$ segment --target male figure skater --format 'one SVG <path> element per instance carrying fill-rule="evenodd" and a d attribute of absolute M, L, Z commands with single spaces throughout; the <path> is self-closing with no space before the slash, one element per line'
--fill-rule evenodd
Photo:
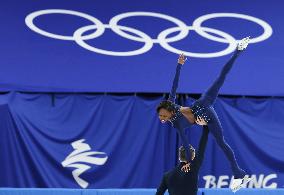
<path fill-rule="evenodd" d="M 196 154 L 194 148 L 190 145 L 191 158 L 191 162 L 189 166 L 189 169 L 185 169 L 181 170 L 182 166 L 187 163 L 186 154 L 185 148 L 182 145 L 179 149 L 179 161 L 180 161 L 179 165 L 170 171 L 164 174 L 162 181 L 156 192 L 156 195 L 163 195 L 167 189 L 170 195 L 196 195 L 198 190 L 198 173 L 202 163 L 207 142 L 208 138 L 208 126 L 203 126 L 203 131 L 200 140 L 198 148 L 198 152 Z"/>

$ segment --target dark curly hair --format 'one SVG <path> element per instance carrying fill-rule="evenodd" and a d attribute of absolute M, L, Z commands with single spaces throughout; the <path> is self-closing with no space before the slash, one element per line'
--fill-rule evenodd
<path fill-rule="evenodd" d="M 157 107 L 156 110 L 158 114 L 161 108 L 162 110 L 162 108 L 168 110 L 170 112 L 174 112 L 174 107 L 173 102 L 172 102 L 168 100 L 164 100 L 161 102 L 160 103 Z"/>
<path fill-rule="evenodd" d="M 184 147 L 182 145 L 179 149 L 179 157 L 181 161 L 187 161 L 186 156 L 186 151 Z M 194 156 L 195 150 L 193 146 L 189 144 L 190 152 L 190 156 L 191 154 L 190 159 L 192 159 L 193 154 Z"/>

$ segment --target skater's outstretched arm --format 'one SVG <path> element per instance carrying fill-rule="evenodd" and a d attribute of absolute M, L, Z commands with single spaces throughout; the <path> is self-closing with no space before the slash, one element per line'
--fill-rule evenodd
<path fill-rule="evenodd" d="M 178 85 L 180 73 L 181 68 L 184 63 L 185 63 L 186 59 L 184 55 L 182 54 L 181 54 L 178 59 L 178 64 L 176 68 L 176 71 L 172 86 L 172 87 L 169 98 L 168 100 L 172 102 L 175 102 L 176 95 L 176 91 L 178 87 Z"/>
<path fill-rule="evenodd" d="M 209 130 L 208 126 L 203 126 L 203 132 L 201 137 L 200 140 L 198 148 L 198 152 L 197 152 L 194 164 L 195 164 L 197 170 L 199 169 L 203 161 L 204 157 L 205 150 L 206 148 L 208 138 Z"/>

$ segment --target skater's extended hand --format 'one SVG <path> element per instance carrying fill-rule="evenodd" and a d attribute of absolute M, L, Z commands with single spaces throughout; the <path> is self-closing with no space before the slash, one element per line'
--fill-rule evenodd
<path fill-rule="evenodd" d="M 202 117 L 198 116 L 195 122 L 196 122 L 196 124 L 201 125 L 204 126 L 202 125 L 207 125 L 207 123 Z"/>
<path fill-rule="evenodd" d="M 185 54 L 180 54 L 180 55 L 178 59 L 178 63 L 183 65 L 187 59 L 184 55 Z"/>
<path fill-rule="evenodd" d="M 181 170 L 184 172 L 186 172 L 186 173 L 190 171 L 190 163 L 186 163 L 186 164 L 182 166 Z"/>

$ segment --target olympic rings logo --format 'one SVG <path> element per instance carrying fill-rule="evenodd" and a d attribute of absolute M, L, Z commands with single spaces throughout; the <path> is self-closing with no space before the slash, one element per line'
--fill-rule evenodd
<path fill-rule="evenodd" d="M 238 18 L 254 22 L 263 28 L 263 33 L 259 36 L 251 39 L 250 43 L 255 43 L 263 41 L 269 38 L 272 34 L 272 28 L 268 23 L 258 18 L 244 14 L 232 13 L 213 13 L 204 15 L 194 20 L 192 26 L 188 26 L 180 20 L 171 16 L 159 13 L 151 12 L 128 12 L 117 15 L 110 19 L 109 24 L 104 24 L 96 18 L 90 15 L 84 13 L 71 10 L 57 9 L 50 9 L 46 10 L 41 10 L 31 13 L 25 17 L 25 24 L 32 30 L 37 33 L 50 38 L 69 41 L 74 41 L 82 47 L 90 51 L 101 54 L 115 56 L 128 56 L 139 55 L 147 52 L 152 48 L 153 44 L 158 44 L 166 50 L 177 54 L 184 53 L 185 55 L 190 57 L 205 58 L 217 57 L 226 55 L 234 51 L 238 41 L 234 37 L 227 33 L 217 29 L 202 26 L 202 23 L 207 20 L 224 17 Z M 92 22 L 92 25 L 84 26 L 75 31 L 72 36 L 65 36 L 52 33 L 43 30 L 36 26 L 33 21 L 38 17 L 47 14 L 64 14 L 77 16 L 88 20 Z M 222 51 L 210 53 L 195 53 L 178 49 L 170 45 L 170 43 L 181 40 L 187 36 L 190 30 L 193 30 L 204 38 L 214 41 L 228 44 L 228 47 Z M 104 33 L 105 29 L 110 29 L 123 38 L 144 43 L 143 47 L 136 50 L 123 52 L 105 50 L 97 48 L 86 43 L 86 40 L 94 39 L 100 36 Z M 136 16 L 143 16 L 160 18 L 171 22 L 177 25 L 176 27 L 169 28 L 160 32 L 157 38 L 153 38 L 141 31 L 130 27 L 119 25 L 119 21 L 129 17 L 134 17 Z M 96 30 L 92 33 L 87 35 L 82 35 L 89 30 Z M 172 37 L 167 36 L 174 32 L 179 32 L 178 34 Z"/>

